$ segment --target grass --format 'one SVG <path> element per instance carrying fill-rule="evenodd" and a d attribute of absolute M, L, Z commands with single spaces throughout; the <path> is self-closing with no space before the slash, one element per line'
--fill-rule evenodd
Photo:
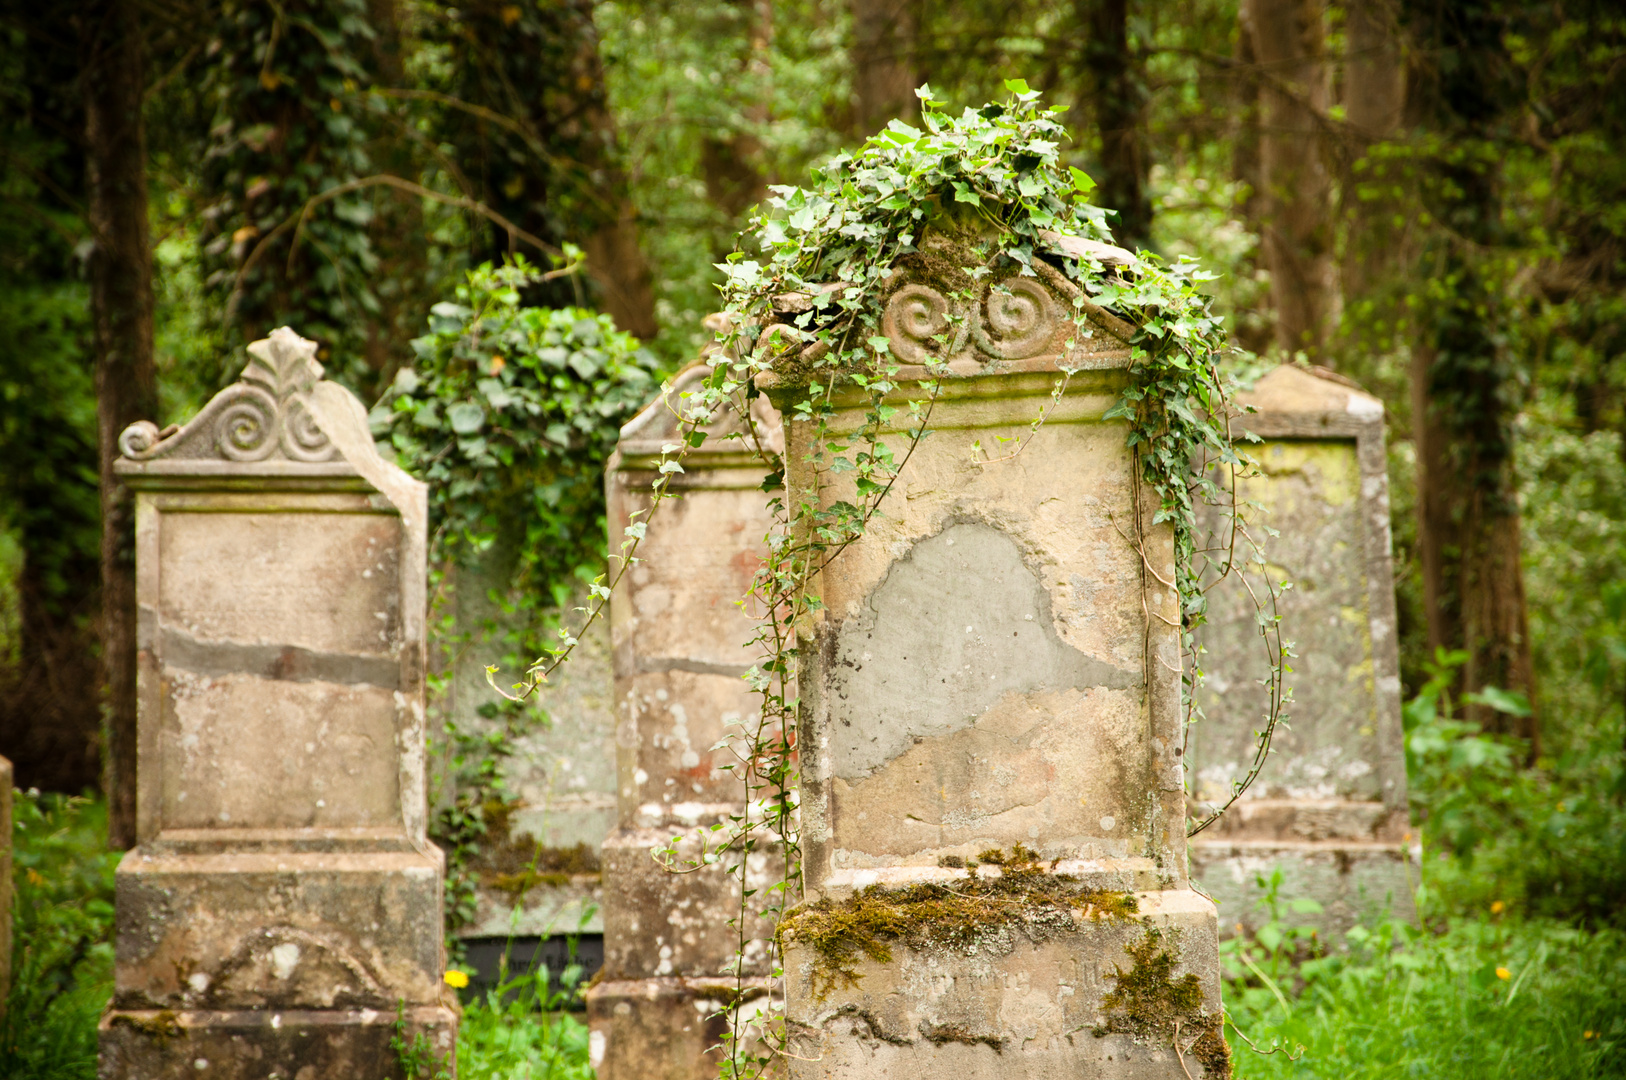
<path fill-rule="evenodd" d="M 1225 997 L 1231 1018 L 1260 1049 L 1285 1048 L 1267 1056 L 1253 1053 L 1232 1033 L 1236 1075 L 1241 1078 L 1524 1078 L 1554 1080 L 1626 1076 L 1626 935 L 1610 928 L 1591 933 L 1553 919 L 1452 918 L 1433 930 L 1386 924 L 1373 933 L 1357 933 L 1348 953 L 1278 964 L 1271 980 L 1269 958 L 1258 941 L 1227 951 L 1232 976 Z M 1252 971 L 1240 958 L 1249 948 Z"/>

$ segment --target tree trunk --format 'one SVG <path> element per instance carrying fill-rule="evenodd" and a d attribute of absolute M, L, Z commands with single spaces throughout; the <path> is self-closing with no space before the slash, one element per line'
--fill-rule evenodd
<path fill-rule="evenodd" d="M 1317 357 L 1336 318 L 1331 187 L 1321 122 L 1328 106 L 1328 82 L 1324 51 L 1323 6 L 1320 0 L 1245 0 L 1260 85 L 1260 169 L 1263 225 L 1262 244 L 1277 323 L 1276 341 L 1287 353 L 1303 349 Z"/>
<path fill-rule="evenodd" d="M 917 0 L 852 0 L 853 34 L 852 58 L 855 96 L 854 135 L 863 139 L 882 129 L 893 119 L 908 119 L 917 113 L 918 102 L 914 92 L 918 84 L 916 65 L 919 19 Z"/>
<path fill-rule="evenodd" d="M 86 5 L 81 26 L 82 74 L 86 116 L 89 217 L 93 241 L 89 267 L 94 334 L 103 535 L 101 545 L 103 618 L 102 645 L 106 684 L 106 784 L 109 803 L 109 843 L 115 848 L 127 848 L 135 842 L 136 753 L 136 625 L 132 503 L 112 473 L 119 435 L 130 422 L 157 417 L 158 403 L 153 344 L 153 302 L 144 137 L 141 113 L 144 86 L 140 31 L 136 0 L 97 0 Z"/>
<path fill-rule="evenodd" d="M 1153 211 L 1146 192 L 1147 168 L 1143 131 L 1148 95 L 1138 56 L 1130 48 L 1127 23 L 1128 0 L 1079 0 L 1076 15 L 1085 35 L 1080 59 L 1088 96 L 1093 99 L 1095 121 L 1100 143 L 1100 174 L 1097 178 L 1100 205 L 1119 214 L 1114 234 L 1118 243 L 1133 250 L 1149 246 Z"/>
<path fill-rule="evenodd" d="M 1370 147 L 1393 136 L 1401 123 L 1405 94 L 1405 82 L 1396 12 L 1390 0 L 1356 0 L 1346 7 L 1346 45 L 1343 99 L 1351 137 L 1357 144 L 1349 149 L 1355 164 L 1343 184 L 1346 236 L 1340 278 L 1344 306 L 1363 304 L 1374 287 L 1381 287 L 1393 276 L 1385 271 L 1399 264 L 1403 235 L 1393 224 L 1399 210 L 1386 182 L 1387 163 L 1370 157 Z M 1387 349 L 1389 343 L 1374 343 L 1374 351 Z M 1392 326 L 1394 320 L 1369 320 Z"/>
<path fill-rule="evenodd" d="M 1418 465 L 1419 540 L 1423 565 L 1430 648 L 1463 649 L 1468 655 L 1459 686 L 1468 693 L 1490 686 L 1524 693 L 1534 706 L 1536 699 L 1521 562 L 1521 521 L 1516 499 L 1512 423 L 1516 405 L 1514 372 L 1495 335 L 1496 307 L 1470 261 L 1454 253 L 1439 262 L 1428 304 L 1435 315 L 1412 359 L 1413 426 Z M 1529 741 L 1531 759 L 1539 752 L 1539 716 L 1515 717 L 1482 705 L 1469 705 L 1466 715 L 1489 731 L 1516 735 Z"/>

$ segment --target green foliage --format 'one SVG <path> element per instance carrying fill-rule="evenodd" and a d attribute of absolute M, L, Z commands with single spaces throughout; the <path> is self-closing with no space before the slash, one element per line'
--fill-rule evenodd
<path fill-rule="evenodd" d="M 1237 1028 L 1262 1051 L 1277 1046 L 1278 1052 L 1263 1057 L 1240 1045 L 1233 1055 L 1238 1077 L 1345 1078 L 1437 1077 L 1557 1080 L 1620 1076 L 1626 1063 L 1626 938 L 1614 930 L 1592 935 L 1559 923 L 1491 916 L 1484 912 L 1450 918 L 1438 932 L 1396 922 L 1350 932 L 1347 948 L 1279 970 L 1274 993 L 1252 972 L 1227 983 L 1226 1007 Z"/>
<path fill-rule="evenodd" d="M 365 370 L 362 355 L 366 324 L 379 310 L 371 278 L 379 263 L 366 227 L 374 213 L 367 191 L 326 194 L 371 172 L 365 102 L 353 93 L 368 82 L 374 32 L 365 0 L 286 0 L 278 5 L 236 2 L 219 7 L 202 88 L 214 111 L 198 180 L 203 200 L 201 243 L 211 306 L 222 313 L 242 344 L 286 323 L 322 345 L 318 355 L 335 374 L 352 381 Z M 301 222 L 307 202 L 320 195 L 325 199 Z"/>
<path fill-rule="evenodd" d="M 521 290 L 542 276 L 521 258 L 503 267 L 477 267 L 456 290 L 455 299 L 432 307 L 428 334 L 413 341 L 415 364 L 402 369 L 372 416 L 375 434 L 389 442 L 402 466 L 430 484 L 433 562 L 470 565 L 498 545 L 518 553 L 512 586 L 535 603 L 558 605 L 566 600 L 574 574 L 602 558 L 602 470 L 622 426 L 657 389 L 655 358 L 601 314 L 577 308 L 549 309 L 521 306 Z"/>
<path fill-rule="evenodd" d="M 595 1073 L 588 1060 L 588 1028 L 565 1009 L 575 994 L 582 974 L 579 966 L 567 967 L 557 986 L 549 985 L 547 968 L 541 966 L 532 974 L 504 980 L 475 1000 L 465 1004 L 458 1044 L 458 1080 L 591 1080 Z"/>
<path fill-rule="evenodd" d="M 401 466 L 429 484 L 433 605 L 439 650 L 449 654 L 473 628 L 459 627 L 450 607 L 464 570 L 490 574 L 493 606 L 504 620 L 482 628 L 484 640 L 502 649 L 505 665 L 545 649 L 545 627 L 603 560 L 604 519 L 602 473 L 621 427 L 654 392 L 656 360 L 629 335 L 615 330 L 607 316 L 574 307 L 559 310 L 522 306 L 522 291 L 544 276 L 521 257 L 506 265 L 472 270 L 451 299 L 431 309 L 428 333 L 412 342 L 417 362 L 401 369 L 371 416 L 376 436 L 388 442 Z M 483 708 L 479 719 L 457 717 L 440 708 L 450 791 L 436 810 L 433 832 L 448 854 L 447 912 L 450 926 L 465 925 L 474 915 L 475 889 L 470 866 L 481 848 L 506 840 L 493 825 L 514 803 L 501 772 L 517 734 L 546 716 L 506 700 Z M 446 698 L 448 672 L 432 679 L 437 700 Z M 561 645 L 569 649 L 576 641 L 561 629 Z"/>
<path fill-rule="evenodd" d="M 13 868 L 14 885 L 12 982 L 0 1028 L 0 1077 L 33 1080 L 91 1080 L 96 1074 L 97 1020 L 112 991 L 113 871 L 121 855 L 106 851 L 106 808 L 102 802 L 30 791 L 16 793 L 14 801 Z"/>

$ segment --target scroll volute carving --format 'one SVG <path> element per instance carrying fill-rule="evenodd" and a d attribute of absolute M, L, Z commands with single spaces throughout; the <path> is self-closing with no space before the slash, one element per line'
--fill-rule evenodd
<path fill-rule="evenodd" d="M 337 451 L 310 411 L 305 397 L 325 373 L 315 357 L 317 344 L 284 327 L 246 347 L 251 357 L 239 380 L 216 395 L 193 420 L 180 429 L 162 431 L 146 420 L 131 425 L 120 435 L 119 446 L 122 456 L 138 462 L 162 459 L 219 459 L 246 463 L 276 459 L 312 463 L 336 460 Z"/>

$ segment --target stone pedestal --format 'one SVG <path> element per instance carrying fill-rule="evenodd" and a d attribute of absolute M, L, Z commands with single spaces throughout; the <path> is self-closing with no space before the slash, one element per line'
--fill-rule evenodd
<path fill-rule="evenodd" d="M 424 744 L 425 495 L 423 486 L 376 456 L 360 402 L 342 388 L 322 381 L 312 344 L 285 328 L 254 344 L 241 381 L 223 391 L 188 425 L 170 434 L 142 422 L 122 434 L 117 472 L 136 496 L 138 636 L 138 843 L 116 870 L 116 989 L 100 1030 L 103 1080 L 211 1077 L 302 1080 L 341 1076 L 367 1080 L 401 1075 L 389 1041 L 399 1007 L 410 1031 L 424 1034 L 435 1057 L 451 1062 L 457 1011 L 442 981 L 442 855 L 425 837 Z"/>
<path fill-rule="evenodd" d="M 718 1044 L 727 1024 L 709 1017 L 737 993 L 732 968 L 740 939 L 729 921 L 739 913 L 739 883 L 719 866 L 684 875 L 669 874 L 653 861 L 649 852 L 683 833 L 691 856 L 711 825 L 743 812 L 741 781 L 721 767 L 733 758 L 713 746 L 730 732 L 729 724 L 756 716 L 760 702 L 742 677 L 759 657 L 748 649 L 756 624 L 738 604 L 748 593 L 771 522 L 761 485 L 768 468 L 741 443 L 724 437 L 742 427 L 732 413 L 712 422 L 705 445 L 687 454 L 671 488 L 681 496 L 663 504 L 650 522 L 635 565 L 612 598 L 611 631 L 617 707 L 618 828 L 603 844 L 605 963 L 603 978 L 588 994 L 594 1064 L 601 1080 L 702 1080 L 716 1075 L 717 1058 L 707 1050 Z M 616 551 L 634 512 L 648 507 L 662 446 L 681 442 L 678 419 L 683 393 L 703 380 L 707 369 L 697 365 L 677 377 L 670 400 L 657 401 L 626 426 L 605 477 L 611 552 Z M 764 442 L 778 450 L 779 420 L 762 400 L 752 417 Z M 767 995 L 766 969 L 747 963 L 747 993 Z M 772 874 L 771 860 L 759 855 L 761 876 Z M 760 938 L 772 928 L 752 925 L 750 933 Z"/>
<path fill-rule="evenodd" d="M 1270 916 L 1258 908 L 1258 879 L 1282 871 L 1281 898 L 1307 897 L 1321 903 L 1321 913 L 1282 911 L 1284 919 L 1336 933 L 1386 912 L 1412 918 L 1415 868 L 1408 865 L 1409 832 L 1382 404 L 1336 375 L 1283 364 L 1241 398 L 1259 409 L 1236 422 L 1265 440 L 1249 447 L 1263 474 L 1242 482 L 1238 498 L 1266 507 L 1268 514 L 1244 511 L 1280 533 L 1266 541 L 1267 559 L 1295 584 L 1279 601 L 1284 636 L 1296 644 L 1289 725 L 1274 735 L 1271 757 L 1246 796 L 1191 844 L 1193 875 L 1221 907 L 1223 929 L 1252 926 Z M 1233 579 L 1210 593 L 1209 623 L 1201 632 L 1206 682 L 1200 697 L 1206 716 L 1191 735 L 1195 792 L 1202 805 L 1223 802 L 1252 759 L 1265 701 L 1257 682 L 1266 672 L 1251 599 Z"/>
<path fill-rule="evenodd" d="M 1126 383 L 1127 351 L 1107 333 L 1110 316 L 1070 353 L 1072 286 L 1051 271 L 1044 280 L 1014 277 L 982 290 L 964 317 L 928 427 L 867 533 L 832 562 L 812 586 L 824 605 L 798 632 L 801 668 L 802 837 L 808 902 L 784 929 L 791 1077 L 1195 1077 L 1225 1075 L 1215 908 L 1188 887 L 1185 851 L 1177 597 L 1156 578 L 1172 579 L 1172 533 L 1140 507 L 1150 574 L 1135 550 L 1134 466 L 1122 422 L 1102 420 Z M 975 265 L 974 256 L 928 234 L 920 263 L 907 259 L 889 283 L 885 324 L 893 356 L 921 363 L 954 303 L 932 267 Z M 823 915 L 855 912 L 860 904 L 895 905 L 908 929 L 886 939 L 890 960 L 858 954 L 843 980 L 814 932 Z M 791 421 L 786 450 L 789 496 L 852 501 L 851 474 L 813 469 L 810 425 Z M 1012 898 L 979 897 L 983 924 L 909 905 L 933 885 L 946 903 L 1010 876 L 1032 882 Z M 1062 358 L 1083 369 L 1033 438 L 1010 455 L 1047 404 Z M 838 390 L 835 430 L 857 430 L 868 399 Z M 1133 984 L 1159 1003 L 1145 1022 L 1128 1020 L 1121 996 Z M 923 398 L 923 366 L 900 371 L 898 401 Z M 770 376 L 761 380 L 786 416 L 797 395 Z M 897 429 L 884 437 L 901 460 L 907 437 Z"/>

